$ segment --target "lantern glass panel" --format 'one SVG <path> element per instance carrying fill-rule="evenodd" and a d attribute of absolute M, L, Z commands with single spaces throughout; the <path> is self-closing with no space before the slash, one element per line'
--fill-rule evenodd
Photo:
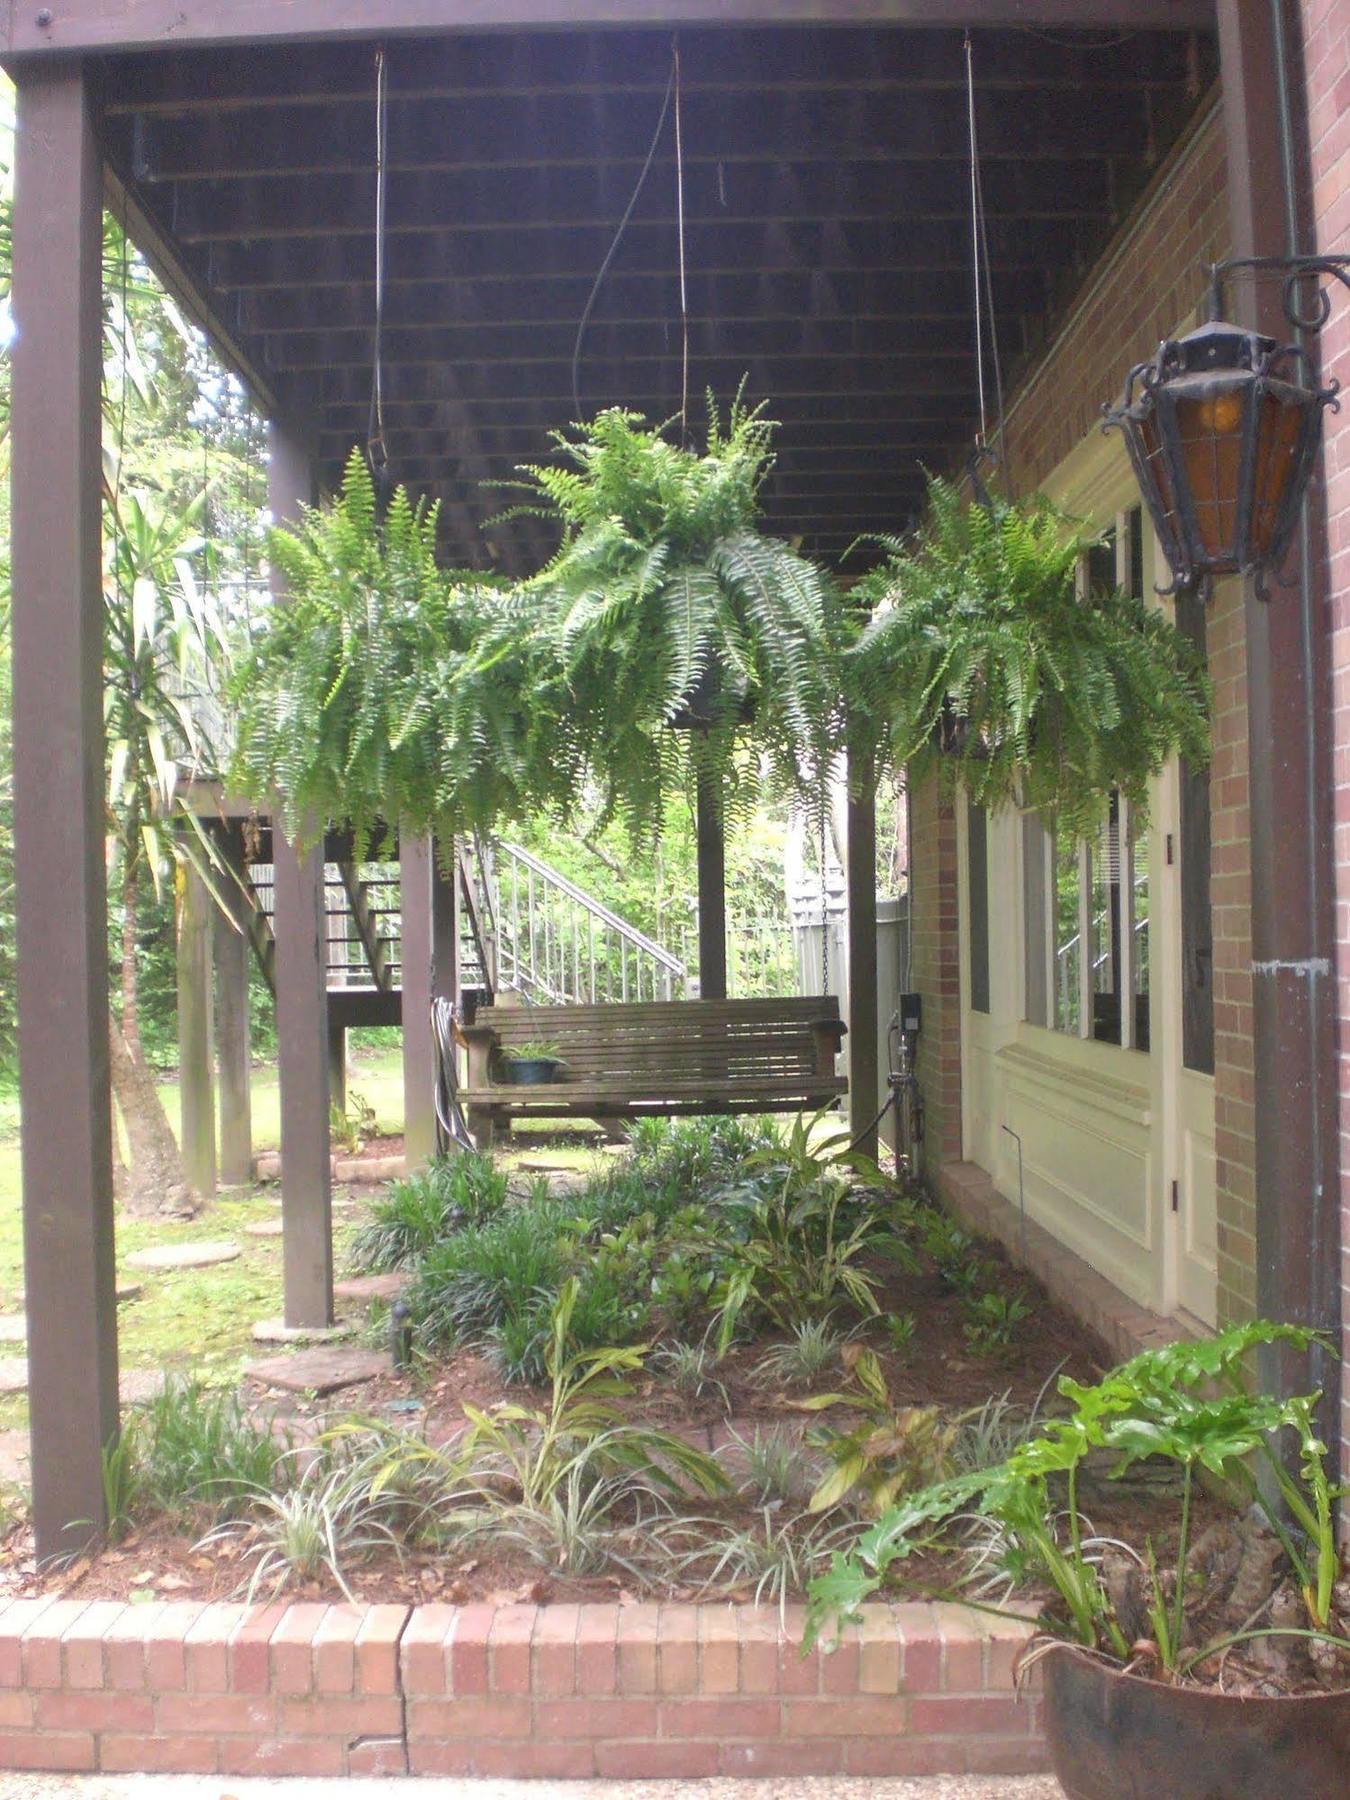
<path fill-rule="evenodd" d="M 1236 558 L 1245 422 L 1250 382 L 1245 378 L 1233 383 L 1208 383 L 1201 393 L 1176 397 L 1175 414 L 1181 455 L 1187 478 L 1196 531 L 1207 562 L 1216 570 L 1237 568 Z"/>
<path fill-rule="evenodd" d="M 1258 410 L 1250 536 L 1251 555 L 1262 560 L 1270 554 L 1283 503 L 1291 481 L 1297 471 L 1307 408 L 1305 399 L 1269 389 L 1262 394 Z"/>
<path fill-rule="evenodd" d="M 1140 467 L 1141 487 L 1146 477 L 1151 480 L 1158 507 L 1152 507 L 1160 537 L 1167 543 L 1181 541 L 1181 522 L 1178 515 L 1174 491 L 1159 429 L 1156 409 L 1151 405 L 1137 409 L 1132 416 Z"/>

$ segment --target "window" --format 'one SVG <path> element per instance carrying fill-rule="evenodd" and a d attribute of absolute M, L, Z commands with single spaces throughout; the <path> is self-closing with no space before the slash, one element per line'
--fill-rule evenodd
<path fill-rule="evenodd" d="M 1026 926 L 1026 1020 L 1071 1035 L 1143 1050 L 1149 1049 L 1149 933 L 1150 883 L 1148 839 L 1121 797 L 1113 794 L 1108 814 L 1090 843 L 1063 838 L 1036 818 L 1024 821 L 1024 915 Z M 1085 557 L 1079 577 L 1085 592 L 1097 585 L 1121 583 L 1138 597 L 1144 592 L 1142 512 L 1136 507 L 1120 517 L 1115 528 Z"/>
<path fill-rule="evenodd" d="M 967 864 L 969 907 L 969 1002 L 971 1010 L 987 1013 L 990 1009 L 988 871 L 987 815 L 984 808 L 972 804 L 967 807 Z"/>

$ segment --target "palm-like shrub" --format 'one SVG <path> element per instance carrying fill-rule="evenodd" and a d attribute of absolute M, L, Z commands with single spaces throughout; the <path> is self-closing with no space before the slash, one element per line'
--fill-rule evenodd
<path fill-rule="evenodd" d="M 831 651 L 837 601 L 819 567 L 757 528 L 759 492 L 772 466 L 772 423 L 736 402 L 724 427 L 710 399 L 707 444 L 703 453 L 678 445 L 635 413 L 611 408 L 569 434 L 554 433 L 559 464 L 520 469 L 528 500 L 512 512 L 541 515 L 562 526 L 561 549 L 520 591 L 544 629 L 568 703 L 558 722 L 557 752 L 576 775 L 584 771 L 605 786 L 612 806 L 636 834 L 651 835 L 659 825 L 663 791 L 701 768 L 718 781 L 730 810 L 752 803 L 761 759 L 740 753 L 746 744 L 760 751 L 782 787 L 813 794 L 838 729 L 838 684 Z"/>
<path fill-rule="evenodd" d="M 381 518 L 369 472 L 358 451 L 352 453 L 340 496 L 327 507 L 307 511 L 296 530 L 276 529 L 269 536 L 269 556 L 284 577 L 287 595 L 241 658 L 232 687 L 238 717 L 233 782 L 262 804 L 279 794 L 287 827 L 304 835 L 331 819 L 367 835 L 380 821 L 404 821 L 413 829 L 472 827 L 567 799 L 566 776 L 548 756 L 552 718 L 550 678 L 516 598 L 482 577 L 451 578 L 435 561 L 436 510 L 397 490 Z"/>
<path fill-rule="evenodd" d="M 886 558 L 854 587 L 850 600 L 872 617 L 846 661 L 851 686 L 888 759 L 920 779 L 936 766 L 963 785 L 974 802 L 991 807 L 1010 803 L 1055 814 L 1066 831 L 1087 833 L 1096 824 L 1114 787 L 1138 807 L 1146 804 L 1149 781 L 1177 751 L 1196 762 L 1207 757 L 1207 683 L 1192 648 L 1161 611 L 1118 589 L 1078 595 L 1077 566 L 1090 541 L 1076 524 L 1045 499 L 969 506 L 952 484 L 930 478 L 928 524 L 914 540 L 880 539 Z"/>

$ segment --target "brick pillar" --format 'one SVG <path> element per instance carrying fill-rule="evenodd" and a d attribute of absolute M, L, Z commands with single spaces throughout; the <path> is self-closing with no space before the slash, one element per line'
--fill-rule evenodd
<path fill-rule="evenodd" d="M 923 1025 L 916 1067 L 925 1102 L 924 1170 L 931 1181 L 940 1165 L 962 1158 L 960 1033 L 960 990 L 956 823 L 954 805 L 934 777 L 914 789 L 910 797 L 912 961 L 913 987 L 922 995 Z"/>

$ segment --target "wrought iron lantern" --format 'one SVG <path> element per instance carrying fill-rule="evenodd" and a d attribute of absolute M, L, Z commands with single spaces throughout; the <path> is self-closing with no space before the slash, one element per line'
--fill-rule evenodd
<path fill-rule="evenodd" d="M 1155 359 L 1131 369 L 1120 405 L 1106 409 L 1106 427 L 1122 430 L 1138 483 L 1172 572 L 1173 586 L 1206 587 L 1217 574 L 1256 574 L 1260 593 L 1264 574 L 1279 567 L 1291 541 L 1320 441 L 1323 412 L 1336 405 L 1337 383 L 1319 387 L 1304 349 L 1223 321 L 1222 277 L 1235 268 L 1277 270 L 1285 275 L 1284 313 L 1299 330 L 1318 331 L 1331 311 L 1326 291 L 1320 290 L 1311 316 L 1297 311 L 1297 284 L 1318 274 L 1330 274 L 1349 286 L 1345 271 L 1350 258 L 1240 259 L 1212 269 L 1210 321 L 1185 336 L 1162 342 Z"/>

